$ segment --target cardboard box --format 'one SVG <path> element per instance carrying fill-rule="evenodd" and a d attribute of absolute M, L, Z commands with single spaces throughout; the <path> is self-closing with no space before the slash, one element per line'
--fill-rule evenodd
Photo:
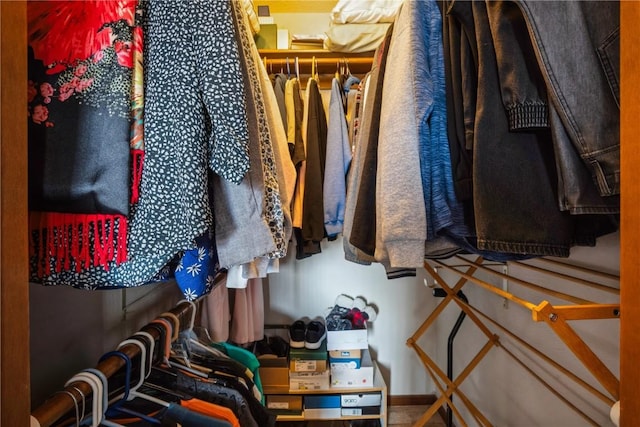
<path fill-rule="evenodd" d="M 256 34 L 254 38 L 256 45 L 258 49 L 277 49 L 277 24 L 260 24 L 260 32 Z"/>
<path fill-rule="evenodd" d="M 352 416 L 375 415 L 380 415 L 380 407 L 369 406 L 371 407 L 357 407 L 341 408 L 341 416 Z"/>
<path fill-rule="evenodd" d="M 304 409 L 304 415 L 305 419 L 337 419 L 341 417 L 341 408 L 320 408 Z"/>
<path fill-rule="evenodd" d="M 327 349 L 330 351 L 337 350 L 368 349 L 367 329 L 353 329 L 351 330 L 331 331 L 327 331 Z"/>
<path fill-rule="evenodd" d="M 327 360 L 327 342 L 325 338 L 321 344 L 319 348 L 314 350 L 303 348 L 289 348 L 289 360 Z"/>
<path fill-rule="evenodd" d="M 290 360 L 289 368 L 291 372 L 323 372 L 327 370 L 327 360 Z"/>
<path fill-rule="evenodd" d="M 329 389 L 330 385 L 330 370 L 328 369 L 323 372 L 291 372 L 289 376 L 289 390 L 322 390 Z"/>
<path fill-rule="evenodd" d="M 318 418 L 339 418 L 341 411 L 340 405 L 341 399 L 339 394 L 334 395 L 310 395 L 304 396 L 304 416 L 309 419 Z"/>
<path fill-rule="evenodd" d="M 333 350 L 329 351 L 329 359 L 340 359 L 342 358 L 347 359 L 361 359 L 362 355 L 362 349 L 345 349 L 343 350 Z"/>
<path fill-rule="evenodd" d="M 259 369 L 260 378 L 264 389 L 271 393 L 286 393 L 289 389 L 289 365 L 286 357 L 278 357 L 276 358 L 268 357 L 266 358 L 257 358 L 260 364 Z"/>
<path fill-rule="evenodd" d="M 357 407 L 380 406 L 382 403 L 382 396 L 380 392 L 375 393 L 368 393 L 346 394 L 341 394 L 341 407 Z"/>
<path fill-rule="evenodd" d="M 333 395 L 329 394 L 323 395 L 308 395 L 304 396 L 303 401 L 305 410 L 312 408 L 337 408 L 341 407 L 341 395 L 337 394 Z"/>
<path fill-rule="evenodd" d="M 365 350 L 362 357 L 360 369 L 341 369 L 331 370 L 331 386 L 337 388 L 360 388 L 373 387 L 373 377 L 374 373 L 373 364 L 368 350 Z"/>
<path fill-rule="evenodd" d="M 266 405 L 267 409 L 281 410 L 294 411 L 302 412 L 303 404 L 303 399 L 301 395 L 266 395 Z"/>

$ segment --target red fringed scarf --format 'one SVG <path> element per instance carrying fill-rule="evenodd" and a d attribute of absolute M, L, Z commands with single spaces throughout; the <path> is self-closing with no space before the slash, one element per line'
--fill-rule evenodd
<path fill-rule="evenodd" d="M 110 262 L 119 264 L 127 260 L 127 230 L 128 222 L 126 217 L 122 215 L 96 214 L 73 214 L 49 212 L 30 212 L 30 224 L 31 236 L 30 254 L 32 258 L 38 259 L 38 277 L 47 276 L 52 273 L 52 259 L 54 272 L 58 273 L 64 270 L 79 272 L 91 267 L 101 266 L 108 271 Z"/>

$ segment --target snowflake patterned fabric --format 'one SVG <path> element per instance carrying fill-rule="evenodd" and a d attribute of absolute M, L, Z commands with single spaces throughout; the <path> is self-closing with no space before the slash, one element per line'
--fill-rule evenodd
<path fill-rule="evenodd" d="M 175 271 L 175 279 L 185 298 L 190 301 L 193 301 L 200 297 L 209 293 L 213 287 L 215 276 L 220 270 L 218 260 L 213 241 L 207 236 L 202 236 L 196 240 L 197 247 L 184 253 Z"/>

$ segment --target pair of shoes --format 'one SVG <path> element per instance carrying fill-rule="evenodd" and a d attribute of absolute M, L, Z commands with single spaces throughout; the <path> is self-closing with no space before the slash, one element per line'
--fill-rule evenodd
<path fill-rule="evenodd" d="M 289 329 L 289 333 L 290 339 L 289 344 L 291 348 L 297 348 L 318 349 L 322 345 L 322 341 L 326 338 L 326 329 L 324 323 L 319 320 L 313 320 L 307 323 L 303 320 L 300 319 L 293 322 Z"/>
<path fill-rule="evenodd" d="M 267 336 L 265 335 L 262 340 L 253 342 L 252 352 L 258 357 L 269 358 L 284 357 L 288 355 L 289 345 L 284 339 L 279 336 Z"/>

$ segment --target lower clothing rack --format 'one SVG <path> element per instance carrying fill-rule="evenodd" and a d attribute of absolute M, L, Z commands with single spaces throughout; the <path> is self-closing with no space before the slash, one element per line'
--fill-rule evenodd
<path fill-rule="evenodd" d="M 74 410 L 76 403 L 72 397 L 75 393 L 80 392 L 84 396 L 89 398 L 92 394 L 92 389 L 86 382 L 78 381 L 69 384 L 63 389 L 53 394 L 43 403 L 31 412 L 31 426 L 47 427 L 52 426 L 67 414 Z M 192 324 L 195 314 L 196 306 L 195 302 L 181 301 L 172 309 L 168 312 L 167 316 L 176 316 L 181 326 Z M 115 356 L 108 356 L 94 367 L 108 379 L 113 376 L 124 367 L 126 362 L 122 358 Z M 131 359 L 142 354 L 139 346 L 132 344 L 126 344 L 118 349 Z M 148 333 L 156 340 L 161 339 L 159 330 L 150 323 L 141 328 L 140 331 Z"/>

